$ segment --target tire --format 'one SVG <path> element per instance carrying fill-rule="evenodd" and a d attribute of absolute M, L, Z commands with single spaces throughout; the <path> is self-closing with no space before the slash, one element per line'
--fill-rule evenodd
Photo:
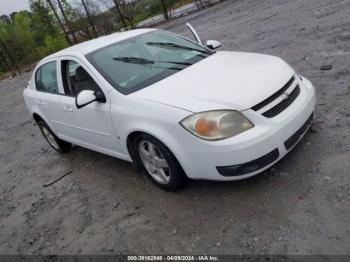
<path fill-rule="evenodd" d="M 53 149 L 60 153 L 64 153 L 70 150 L 72 144 L 67 142 L 60 139 L 54 134 L 50 128 L 46 123 L 46 122 L 42 120 L 38 120 L 37 123 L 39 128 L 46 140 Z"/>
<path fill-rule="evenodd" d="M 164 190 L 170 192 L 175 191 L 181 187 L 184 183 L 187 178 L 181 166 L 175 157 L 167 147 L 155 138 L 149 135 L 145 134 L 141 134 L 134 139 L 133 143 L 136 161 L 140 163 L 143 169 L 143 170 L 152 181 L 154 183 L 159 187 Z"/>

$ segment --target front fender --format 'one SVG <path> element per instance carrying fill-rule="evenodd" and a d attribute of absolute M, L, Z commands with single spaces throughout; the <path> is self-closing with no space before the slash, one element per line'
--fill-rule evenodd
<path fill-rule="evenodd" d="M 167 144 L 166 138 L 169 134 L 179 123 L 183 119 L 192 113 L 187 111 L 169 106 L 153 102 L 128 97 L 128 99 L 119 99 L 112 96 L 111 97 L 111 120 L 115 129 L 115 131 L 119 139 L 121 148 L 123 154 L 130 156 L 127 146 L 127 140 L 130 134 L 137 132 L 142 132 L 153 136 L 170 148 Z"/>

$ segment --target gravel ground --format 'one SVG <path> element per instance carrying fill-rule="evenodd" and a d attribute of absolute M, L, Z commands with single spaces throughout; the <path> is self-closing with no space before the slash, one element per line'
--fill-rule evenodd
<path fill-rule="evenodd" d="M 9 254 L 185 254 L 350 254 L 350 248 L 350 160 L 350 68 L 350 1 L 346 0 L 268 0 L 229 0 L 215 6 L 168 23 L 163 28 L 188 36 L 184 23 L 188 21 L 192 22 L 204 39 L 216 39 L 222 41 L 223 49 L 266 53 L 280 56 L 288 61 L 293 67 L 311 80 L 318 89 L 318 100 L 316 117 L 312 129 L 291 153 L 267 172 L 246 181 L 227 183 L 197 181 L 191 182 L 178 193 L 166 193 L 157 188 L 145 177 L 136 173 L 129 163 L 77 147 L 65 155 L 56 154 L 44 140 L 24 106 L 21 92 L 29 75 L 0 82 L 0 254 Z M 67 176 L 50 186 L 44 186 L 69 171 Z M 322 65 L 331 65 L 333 69 L 324 71 L 320 70 Z"/>

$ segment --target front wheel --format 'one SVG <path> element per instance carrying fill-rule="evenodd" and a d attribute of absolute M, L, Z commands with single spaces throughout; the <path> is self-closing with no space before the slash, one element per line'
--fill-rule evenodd
<path fill-rule="evenodd" d="M 142 165 L 144 170 L 153 182 L 158 186 L 163 189 L 167 191 L 174 191 L 182 186 L 186 178 L 186 176 L 182 168 L 175 157 L 165 145 L 164 145 L 158 140 L 151 136 L 146 134 L 142 134 L 135 139 L 134 144 L 135 152 L 137 152 L 137 159 Z"/>
<path fill-rule="evenodd" d="M 53 133 L 49 127 L 43 120 L 38 120 L 40 121 L 37 121 L 38 126 L 41 131 L 43 135 L 47 141 L 51 146 L 53 148 L 58 152 L 60 153 L 64 153 L 68 151 L 71 147 L 71 143 L 69 143 L 60 139 Z"/>

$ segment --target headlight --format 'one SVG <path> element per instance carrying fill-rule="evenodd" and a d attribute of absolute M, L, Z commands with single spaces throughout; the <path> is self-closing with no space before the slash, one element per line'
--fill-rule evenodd
<path fill-rule="evenodd" d="M 180 123 L 183 127 L 191 133 L 203 139 L 208 140 L 222 140 L 239 134 L 245 131 L 254 127 L 252 123 L 239 112 L 231 110 L 220 110 L 216 111 L 211 111 L 194 114 L 184 119 Z"/>

